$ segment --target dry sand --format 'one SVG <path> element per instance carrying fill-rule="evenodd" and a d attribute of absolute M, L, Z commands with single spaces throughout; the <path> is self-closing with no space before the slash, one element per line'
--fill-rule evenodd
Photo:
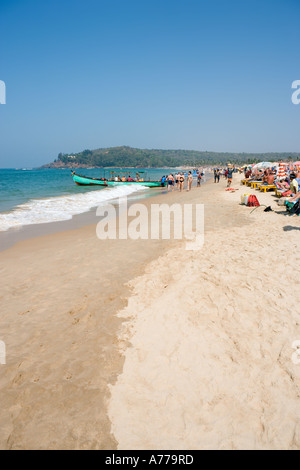
<path fill-rule="evenodd" d="M 205 246 L 200 252 L 187 252 L 183 242 L 149 241 L 98 241 L 94 226 L 24 241 L 1 253 L 1 302 L 0 337 L 7 345 L 7 364 L 0 367 L 0 449 L 105 449 L 300 448 L 299 411 L 299 389 L 300 367 L 292 362 L 292 341 L 300 340 L 299 311 L 299 240 L 300 218 L 290 218 L 283 214 L 264 213 L 262 207 L 251 214 L 251 209 L 239 205 L 240 195 L 245 190 L 235 183 L 239 191 L 233 194 L 224 191 L 225 184 L 223 180 L 220 185 L 208 184 L 189 193 L 161 195 L 145 202 L 204 202 L 206 211 Z M 259 196 L 269 204 L 274 198 L 268 194 Z"/>
<path fill-rule="evenodd" d="M 238 227 L 224 227 L 206 233 L 204 249 L 198 252 L 186 252 L 184 246 L 171 251 L 147 267 L 147 273 L 130 283 L 135 292 L 120 316 L 129 320 L 119 338 L 131 342 L 131 347 L 124 351 L 125 361 L 122 374 L 111 388 L 109 411 L 113 433 L 120 449 L 300 449 L 300 410 L 299 401 L 300 367 L 292 362 L 292 343 L 300 338 L 299 241 L 300 219 L 273 213 L 264 213 L 262 207 L 251 213 L 252 209 L 237 205 L 244 190 L 240 188 L 236 193 L 225 192 L 221 182 L 215 203 L 222 205 L 222 201 L 230 201 L 252 222 Z M 276 207 L 273 196 L 259 194 L 259 202 Z"/>

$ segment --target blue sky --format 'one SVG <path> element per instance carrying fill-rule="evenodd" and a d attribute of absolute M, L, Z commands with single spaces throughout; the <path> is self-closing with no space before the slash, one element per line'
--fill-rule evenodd
<path fill-rule="evenodd" d="M 0 105 L 0 167 L 33 166 L 53 161 L 59 152 L 76 152 L 83 149 L 124 145 L 145 148 L 174 148 L 235 152 L 300 151 L 300 106 L 291 104 L 292 82 L 300 79 L 300 0 L 294 0 L 84 0 L 62 0 L 42 1 L 36 0 L 0 0 L 0 80 L 5 81 L 7 90 L 6 105 Z"/>

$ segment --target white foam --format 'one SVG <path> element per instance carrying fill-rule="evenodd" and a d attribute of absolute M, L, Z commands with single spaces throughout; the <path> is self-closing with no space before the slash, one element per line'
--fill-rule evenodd
<path fill-rule="evenodd" d="M 75 215 L 86 212 L 92 208 L 104 203 L 109 200 L 126 196 L 136 191 L 147 189 L 146 187 L 142 186 L 137 187 L 132 185 L 120 186 L 112 188 L 107 188 L 95 191 L 91 191 L 79 194 L 41 199 L 31 200 L 28 202 L 17 206 L 11 211 L 7 213 L 0 213 L 0 231 L 6 231 L 13 227 L 17 228 L 25 225 L 47 223 L 58 221 L 70 220 Z"/>

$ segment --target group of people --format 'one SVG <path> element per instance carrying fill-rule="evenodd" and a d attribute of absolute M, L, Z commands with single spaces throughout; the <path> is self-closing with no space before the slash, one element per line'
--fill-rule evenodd
<path fill-rule="evenodd" d="M 166 183 L 169 191 L 174 191 L 174 189 L 181 191 L 184 191 L 185 181 L 187 181 L 187 191 L 191 190 L 194 177 L 197 179 L 197 187 L 201 187 L 201 182 L 205 175 L 204 171 L 196 170 L 194 176 L 190 170 L 186 176 L 183 172 L 174 173 L 176 174 L 171 173 L 166 176 L 164 175 L 161 179 L 161 186 L 165 186 Z"/>
<path fill-rule="evenodd" d="M 218 183 L 220 182 L 221 172 L 219 168 L 214 168 L 214 183 Z"/>
<path fill-rule="evenodd" d="M 221 170 L 219 168 L 215 168 L 213 169 L 214 175 L 214 183 L 218 183 L 220 182 L 221 174 L 227 181 L 227 187 L 230 187 L 232 183 L 233 179 L 233 174 L 235 171 L 235 167 L 232 165 L 228 165 L 228 167 Z"/>
<path fill-rule="evenodd" d="M 280 181 L 275 181 L 276 186 L 280 190 L 283 199 L 281 204 L 285 204 L 288 211 L 292 215 L 300 215 L 300 171 L 295 173 L 291 173 L 282 180 Z"/>
<path fill-rule="evenodd" d="M 278 178 L 276 170 L 272 169 L 258 170 L 245 169 L 245 179 L 251 181 L 255 181 L 259 182 L 260 180 L 263 184 L 270 185 L 275 184 L 278 189 L 284 189 L 293 193 L 297 193 L 300 188 L 299 184 L 300 180 L 300 172 L 294 171 L 287 171 L 284 178 Z"/>
<path fill-rule="evenodd" d="M 266 185 L 274 185 L 278 190 L 281 194 L 282 198 L 279 203 L 281 205 L 288 203 L 293 205 L 300 202 L 300 171 L 288 170 L 286 172 L 285 177 L 281 178 L 277 177 L 277 173 L 276 169 L 254 170 L 250 168 L 245 168 L 245 178 L 250 181 L 260 181 Z"/>
<path fill-rule="evenodd" d="M 142 182 L 144 181 L 143 177 L 142 179 L 138 173 L 137 173 L 135 178 L 133 178 L 129 175 L 128 177 L 124 176 L 121 177 L 119 176 L 112 177 L 109 181 L 122 182 Z"/>
<path fill-rule="evenodd" d="M 257 169 L 253 170 L 249 168 L 245 168 L 244 172 L 245 178 L 250 180 L 257 181 L 261 181 L 264 183 L 269 184 L 273 184 L 276 178 L 276 171 L 272 169 Z"/>
<path fill-rule="evenodd" d="M 194 179 L 197 180 L 197 187 L 200 187 L 202 181 L 205 181 L 205 170 L 194 170 L 193 173 L 190 170 L 186 175 L 182 172 L 174 173 L 176 174 L 171 173 L 168 175 L 164 175 L 161 179 L 161 185 L 165 186 L 167 183 L 168 191 L 172 191 L 176 190 L 183 191 L 185 186 L 185 181 L 187 182 L 186 186 L 186 190 L 189 191 L 191 190 Z M 214 182 L 219 184 L 222 174 L 227 181 L 227 187 L 231 186 L 233 179 L 233 174 L 236 168 L 232 165 L 228 165 L 228 167 L 224 169 L 215 168 L 213 169 L 214 177 Z"/>

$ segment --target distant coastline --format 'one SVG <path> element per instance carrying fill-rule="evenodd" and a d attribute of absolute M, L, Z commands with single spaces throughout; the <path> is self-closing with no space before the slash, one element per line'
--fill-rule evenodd
<path fill-rule="evenodd" d="M 141 149 L 122 146 L 123 147 L 102 148 L 91 150 L 88 149 L 78 153 L 65 154 L 59 153 L 56 159 L 52 162 L 37 168 L 40 169 L 71 169 L 88 168 L 92 169 L 125 168 L 131 169 L 139 168 L 176 169 L 186 167 L 186 168 L 217 165 L 224 166 L 229 162 L 236 165 L 248 164 L 265 161 L 277 162 L 281 160 L 288 161 L 293 161 L 300 160 L 300 153 L 291 152 L 277 153 L 237 153 L 184 150 Z"/>

